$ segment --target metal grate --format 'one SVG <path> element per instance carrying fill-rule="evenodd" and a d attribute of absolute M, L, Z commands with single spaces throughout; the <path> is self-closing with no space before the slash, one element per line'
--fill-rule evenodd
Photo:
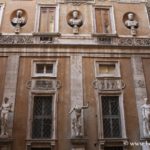
<path fill-rule="evenodd" d="M 35 96 L 34 99 L 33 115 L 33 119 L 32 134 L 32 138 L 51 138 L 52 132 L 52 96 Z"/>
<path fill-rule="evenodd" d="M 104 147 L 104 150 L 123 150 L 123 147 Z"/>
<path fill-rule="evenodd" d="M 107 138 L 121 137 L 121 128 L 120 119 L 119 102 L 119 96 L 102 96 L 102 104 L 103 126 L 104 137 Z"/>

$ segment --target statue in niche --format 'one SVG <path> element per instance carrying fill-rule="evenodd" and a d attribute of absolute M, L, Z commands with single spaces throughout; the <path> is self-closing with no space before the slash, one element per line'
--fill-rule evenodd
<path fill-rule="evenodd" d="M 6 97 L 5 96 L 4 101 L 1 107 L 0 106 L 1 114 L 1 136 L 8 136 L 8 116 L 11 111 L 12 105 L 12 103 L 9 103 L 9 99 Z"/>
<path fill-rule="evenodd" d="M 11 22 L 12 24 L 15 28 L 15 32 L 17 35 L 20 31 L 20 28 L 24 25 L 26 24 L 26 19 L 23 15 L 23 11 L 21 10 L 17 10 L 16 12 L 16 16 L 13 18 L 12 18 Z"/>
<path fill-rule="evenodd" d="M 78 34 L 79 32 L 79 27 L 81 27 L 83 23 L 83 22 L 80 16 L 79 15 L 79 11 L 75 10 L 72 12 L 72 18 L 69 19 L 68 24 L 73 28 L 73 32 L 74 34 Z"/>
<path fill-rule="evenodd" d="M 141 107 L 142 114 L 143 120 L 143 131 L 144 137 L 150 137 L 150 104 L 148 104 L 148 99 L 146 98 L 144 98 L 144 103 Z"/>
<path fill-rule="evenodd" d="M 126 27 L 130 29 L 131 31 L 131 35 L 135 36 L 136 34 L 136 28 L 138 27 L 138 23 L 134 18 L 134 14 L 132 13 L 128 13 L 127 17 L 129 18 L 125 21 L 125 23 Z"/>
<path fill-rule="evenodd" d="M 70 115 L 73 111 L 75 114 L 75 116 L 72 120 L 72 128 L 74 132 L 75 137 L 79 137 L 82 136 L 82 130 L 81 132 L 82 128 L 82 124 L 81 119 L 82 111 L 83 109 L 87 109 L 89 107 L 88 103 L 86 106 L 82 106 L 82 107 L 75 105 L 76 106 L 72 108 L 69 113 Z"/>

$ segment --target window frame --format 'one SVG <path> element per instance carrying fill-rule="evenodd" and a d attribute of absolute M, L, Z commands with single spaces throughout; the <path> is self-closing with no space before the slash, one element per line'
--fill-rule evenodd
<path fill-rule="evenodd" d="M 102 77 L 121 77 L 120 70 L 120 62 L 118 61 L 95 61 L 95 75 L 97 78 Z M 106 74 L 108 73 L 104 74 L 100 74 L 99 70 L 99 66 L 100 64 L 105 65 L 115 65 L 115 70 L 114 74 Z"/>
<path fill-rule="evenodd" d="M 41 32 L 39 31 L 40 29 L 39 30 L 40 26 L 40 20 L 41 8 L 45 8 L 43 7 L 48 8 L 54 9 L 55 13 L 54 17 L 55 15 L 54 22 L 54 32 L 48 32 L 49 34 L 58 32 L 59 28 L 58 30 L 59 24 L 59 5 L 57 6 L 53 4 L 49 5 L 50 4 L 37 4 L 36 9 L 35 25 L 34 30 L 35 33 L 43 33 L 47 34 L 47 32 Z"/>
<path fill-rule="evenodd" d="M 41 141 L 46 140 L 50 140 L 52 141 L 56 139 L 57 133 L 56 134 L 57 126 L 57 121 L 56 123 L 57 119 L 56 120 L 57 116 L 57 96 L 56 92 L 52 92 L 54 91 L 47 93 L 43 93 L 43 92 L 41 93 L 37 92 L 39 93 L 35 93 L 31 92 L 30 94 L 29 103 L 28 107 L 29 106 L 28 116 L 28 120 L 27 124 L 28 128 L 27 139 L 28 141 L 30 138 L 31 142 L 33 139 L 34 141 L 36 140 L 40 141 L 41 139 Z M 33 115 L 34 99 L 35 96 L 53 96 L 52 103 L 53 116 L 52 119 L 53 117 L 52 130 L 52 134 L 51 138 L 32 138 L 32 127 Z"/>
<path fill-rule="evenodd" d="M 33 60 L 32 63 L 32 68 L 31 66 L 32 72 L 32 77 L 57 77 L 57 71 L 58 61 L 56 60 Z M 37 64 L 46 64 L 44 65 L 49 64 L 53 64 L 53 73 L 37 73 L 36 70 Z"/>
<path fill-rule="evenodd" d="M 94 14 L 93 12 L 94 17 L 92 18 L 96 18 L 94 20 L 94 33 L 101 35 L 112 35 L 116 34 L 116 28 L 114 14 L 114 7 L 110 5 L 98 5 L 94 7 L 93 10 Z M 111 28 L 112 32 L 110 33 L 101 33 L 97 32 L 97 26 L 96 19 L 97 21 L 96 14 L 96 9 L 109 9 L 109 14 L 110 18 Z"/>
<path fill-rule="evenodd" d="M 99 140 L 102 139 L 120 139 L 125 138 L 123 139 L 127 138 L 126 135 L 125 119 L 124 109 L 123 94 L 122 92 L 114 93 L 116 94 L 112 93 L 103 93 L 103 94 L 99 92 L 97 96 L 98 106 L 97 104 L 98 116 L 98 134 Z M 104 96 L 118 96 L 119 98 L 119 102 L 120 118 L 121 133 L 121 137 L 119 138 L 109 137 L 111 138 L 106 138 L 104 137 L 103 126 L 103 121 L 102 106 L 102 99 L 101 97 Z"/>
<path fill-rule="evenodd" d="M 54 114 L 54 108 L 53 107 L 54 103 L 53 105 L 54 101 L 53 103 L 54 99 L 53 101 L 54 97 L 51 93 L 51 95 L 33 95 L 33 103 L 32 116 L 32 122 L 31 135 L 32 139 L 51 139 L 52 135 L 53 136 L 52 132 L 53 134 L 53 130 L 54 126 L 53 128 Z M 52 111 L 52 115 L 51 113 L 52 117 L 52 126 L 51 133 L 52 131 L 51 136 L 50 138 L 42 137 L 41 138 L 33 137 L 33 127 L 34 117 L 37 118 L 37 116 L 34 116 L 34 111 L 35 101 L 37 100 L 34 98 L 39 96 L 40 97 L 46 97 L 44 96 L 51 97 L 52 97 L 51 102 L 52 100 L 51 105 L 52 109 L 51 107 Z M 43 113 L 41 116 L 44 117 Z"/>

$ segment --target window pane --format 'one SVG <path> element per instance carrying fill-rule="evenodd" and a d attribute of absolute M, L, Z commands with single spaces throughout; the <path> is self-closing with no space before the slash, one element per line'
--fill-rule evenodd
<path fill-rule="evenodd" d="M 44 64 L 36 64 L 36 73 L 44 73 Z"/>
<path fill-rule="evenodd" d="M 39 30 L 41 31 L 39 32 L 45 32 L 43 33 L 50 32 L 54 32 L 54 28 L 55 16 L 55 9 L 53 8 L 41 8 L 40 17 L 40 25 L 38 26 L 40 26 Z"/>
<path fill-rule="evenodd" d="M 52 132 L 52 118 L 53 120 L 52 113 L 52 96 L 35 96 L 34 99 L 33 116 L 33 120 L 32 133 L 32 137 L 35 138 L 51 138 Z"/>
<path fill-rule="evenodd" d="M 116 70 L 115 64 L 99 64 L 99 70 L 100 74 L 115 74 L 115 68 Z"/>
<path fill-rule="evenodd" d="M 53 73 L 53 64 L 47 64 L 45 65 L 46 69 L 46 73 Z"/>
<path fill-rule="evenodd" d="M 102 105 L 103 125 L 104 136 L 105 138 L 116 137 L 121 137 L 121 128 L 120 119 L 119 102 L 119 97 L 117 96 L 103 96 L 101 97 L 102 101 Z"/>
<path fill-rule="evenodd" d="M 96 32 L 101 33 L 111 33 L 112 32 L 110 18 L 110 13 L 109 9 L 105 8 L 97 8 L 95 9 L 96 13 L 95 11 L 96 17 Z"/>

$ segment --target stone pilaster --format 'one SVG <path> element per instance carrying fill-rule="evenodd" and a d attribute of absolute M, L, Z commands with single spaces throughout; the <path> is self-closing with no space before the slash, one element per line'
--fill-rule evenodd
<path fill-rule="evenodd" d="M 82 107 L 83 105 L 83 85 L 82 81 L 83 83 L 82 74 L 82 56 L 74 55 L 70 57 L 71 61 L 71 92 L 71 107 L 72 109 L 75 105 L 80 106 Z M 72 150 L 84 150 L 85 148 L 85 143 L 86 143 L 84 137 L 84 126 L 83 117 L 83 113 L 82 111 L 81 120 L 82 127 L 81 130 L 82 136 L 80 137 L 75 137 L 74 139 L 74 132 L 72 126 L 72 120 L 74 117 L 72 113 L 71 115 L 71 136 Z M 83 141 L 85 142 L 81 142 L 82 141 Z"/>
<path fill-rule="evenodd" d="M 140 138 L 143 138 L 144 137 L 143 130 L 143 123 L 142 118 L 141 107 L 144 103 L 144 97 L 147 97 L 147 93 L 145 81 L 144 73 L 143 69 L 142 60 L 140 56 L 132 56 L 131 60 L 132 64 L 133 73 L 134 85 L 135 92 L 136 102 L 138 114 L 139 122 L 140 134 Z M 149 147 L 147 145 L 143 145 L 142 148 L 144 150 L 149 150 Z"/>
<path fill-rule="evenodd" d="M 17 55 L 11 55 L 13 56 L 9 56 L 7 62 L 7 66 L 5 80 L 4 93 L 4 97 L 8 97 L 9 98 L 9 102 L 12 103 L 12 111 L 9 116 L 8 129 L 9 127 L 9 137 L 13 136 L 12 135 L 13 123 L 14 113 L 15 103 L 16 95 L 17 81 L 18 77 L 19 61 L 19 56 Z"/>

